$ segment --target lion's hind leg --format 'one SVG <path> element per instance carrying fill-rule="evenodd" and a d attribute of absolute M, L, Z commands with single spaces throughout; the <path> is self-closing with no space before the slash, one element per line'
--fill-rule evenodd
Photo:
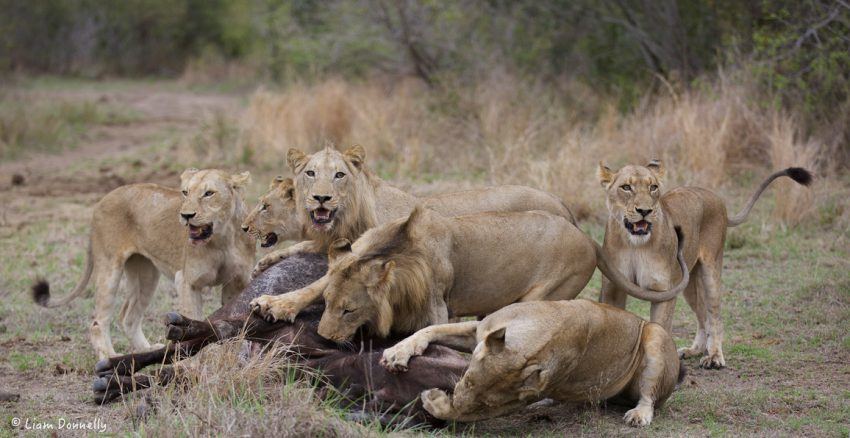
<path fill-rule="evenodd" d="M 707 337 L 705 317 L 705 306 L 703 302 L 704 288 L 701 277 L 702 264 L 698 263 L 695 269 L 690 283 L 683 293 L 685 299 L 697 318 L 698 324 L 698 329 L 693 342 L 689 348 L 682 348 L 678 350 L 681 358 L 691 358 L 705 353 Z"/>
<path fill-rule="evenodd" d="M 651 323 L 645 326 L 641 338 L 643 356 L 641 362 L 627 390 L 629 397 L 639 400 L 637 406 L 626 412 L 624 419 L 630 426 L 646 426 L 650 424 L 654 415 L 654 408 L 661 405 L 669 396 L 675 388 L 679 375 L 679 361 L 674 342 L 668 333 L 659 325 Z"/>
<path fill-rule="evenodd" d="M 142 331 L 142 322 L 146 310 L 156 289 L 160 273 L 151 261 L 139 255 L 134 255 L 128 259 L 125 265 L 125 275 L 128 292 L 119 316 L 124 330 L 130 341 L 131 348 L 134 352 L 149 351 L 152 347 Z M 161 343 L 152 348 L 162 348 Z"/>
<path fill-rule="evenodd" d="M 722 262 L 719 260 L 710 265 L 704 263 L 699 276 L 703 285 L 701 297 L 705 308 L 707 340 L 706 345 L 706 355 L 700 361 L 700 366 L 704 368 L 713 368 L 717 369 L 725 367 L 725 360 L 722 349 L 722 344 L 724 336 L 724 329 L 720 312 L 721 302 L 721 266 Z"/>
<path fill-rule="evenodd" d="M 100 360 L 117 355 L 112 344 L 110 331 L 114 308 L 115 298 L 119 288 L 123 274 L 123 262 L 116 263 L 110 260 L 103 260 L 95 263 L 95 302 L 94 317 L 90 327 L 90 337 L 92 344 Z"/>

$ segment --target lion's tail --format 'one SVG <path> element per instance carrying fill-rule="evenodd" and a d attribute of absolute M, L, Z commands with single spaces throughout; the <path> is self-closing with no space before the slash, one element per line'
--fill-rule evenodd
<path fill-rule="evenodd" d="M 65 305 L 69 303 L 78 297 L 84 292 L 89 281 L 93 270 L 93 262 L 91 241 L 89 241 L 86 258 L 86 266 L 83 276 L 79 281 L 73 291 L 68 295 L 55 302 L 51 302 L 49 281 L 42 279 L 38 279 L 32 287 L 32 292 L 33 300 L 38 304 L 44 307 L 53 308 Z"/>
<path fill-rule="evenodd" d="M 685 366 L 684 361 L 680 359 L 679 364 L 679 371 L 677 379 L 677 386 L 681 384 L 684 380 L 687 375 L 687 369 Z"/>
<path fill-rule="evenodd" d="M 796 182 L 802 185 L 807 186 L 812 182 L 812 174 L 806 169 L 798 167 L 790 167 L 774 173 L 764 180 L 761 185 L 749 200 L 746 206 L 735 216 L 728 218 L 727 227 L 733 227 L 739 225 L 745 222 L 751 210 L 756 202 L 764 191 L 775 179 L 786 176 L 792 179 Z"/>
<path fill-rule="evenodd" d="M 597 266 L 603 274 L 616 285 L 621 288 L 628 294 L 636 298 L 652 302 L 663 302 L 675 298 L 684 291 L 690 280 L 688 267 L 683 254 L 684 248 L 684 239 L 680 227 L 674 227 L 678 242 L 677 245 L 677 260 L 682 271 L 682 278 L 678 284 L 672 288 L 666 291 L 651 291 L 642 288 L 630 281 L 621 273 L 617 269 L 610 266 L 599 244 L 590 239 L 595 248 L 597 259 Z"/>

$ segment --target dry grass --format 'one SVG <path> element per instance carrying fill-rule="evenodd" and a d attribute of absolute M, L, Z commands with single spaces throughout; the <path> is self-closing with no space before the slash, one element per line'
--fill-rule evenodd
<path fill-rule="evenodd" d="M 315 150 L 327 141 L 343 146 L 358 143 L 365 146 L 382 174 L 399 179 L 425 179 L 432 175 L 490 183 L 515 183 L 531 185 L 555 193 L 573 205 L 581 217 L 601 209 L 601 197 L 595 177 L 596 164 L 600 160 L 615 166 L 657 158 L 667 160 L 672 185 L 693 184 L 717 188 L 727 186 L 746 175 L 749 186 L 773 168 L 795 165 L 817 168 L 821 145 L 817 140 L 801 137 L 794 119 L 776 110 L 762 108 L 747 86 L 722 79 L 706 89 L 677 92 L 671 88 L 665 95 L 644 100 L 632 113 L 621 114 L 610 104 L 576 85 L 564 93 L 554 93 L 551 88 L 496 75 L 476 86 L 435 93 L 411 82 L 392 85 L 373 83 L 355 84 L 334 80 L 312 85 L 297 84 L 280 91 L 259 90 L 253 97 L 241 125 L 240 146 L 261 161 L 280 163 L 288 147 Z M 789 194 L 777 201 L 776 218 L 793 225 L 811 211 L 811 192 L 789 185 L 776 192 Z"/>
<path fill-rule="evenodd" d="M 207 348 L 195 357 L 177 364 L 175 380 L 169 385 L 152 389 L 146 398 L 135 398 L 125 404 L 129 417 L 134 419 L 141 435 L 168 436 L 177 433 L 187 436 L 362 436 L 381 431 L 378 423 L 364 425 L 344 420 L 344 407 L 335 393 L 317 390 L 314 383 L 321 379 L 315 372 L 299 368 L 282 358 L 286 346 L 273 346 L 262 355 L 245 356 L 239 354 L 244 345 L 242 339 L 234 339 Z"/>
<path fill-rule="evenodd" d="M 571 83 L 556 98 L 549 88 L 493 78 L 472 88 L 434 94 L 409 83 L 391 85 L 333 82 L 257 92 L 243 115 L 209 96 L 185 92 L 176 84 L 86 83 L 94 91 L 77 97 L 78 101 L 105 94 L 147 117 L 160 117 L 171 108 L 182 108 L 179 124 L 150 124 L 139 118 L 124 130 L 89 129 L 86 137 L 101 148 L 81 148 L 51 157 L 2 164 L 11 170 L 31 166 L 25 186 L 10 187 L 8 173 L 0 174 L 0 321 L 0 389 L 22 394 L 19 402 L 0 403 L 0 437 L 28 433 L 10 426 L 12 418 L 28 418 L 55 424 L 60 419 L 80 420 L 103 419 L 112 434 L 140 436 L 321 435 L 378 435 L 395 430 L 344 420 L 347 411 L 303 380 L 294 379 L 293 368 L 267 357 L 244 364 L 236 361 L 237 343 L 214 346 L 182 370 L 180 379 L 167 387 L 137 392 L 121 402 L 98 407 L 92 403 L 93 356 L 87 331 L 94 300 L 90 297 L 53 311 L 34 306 L 27 289 L 37 274 L 50 278 L 58 294 L 71 289 L 81 274 L 91 207 L 108 189 L 101 176 L 105 167 L 129 180 L 175 185 L 180 168 L 211 165 L 254 172 L 251 195 L 262 192 L 271 174 L 285 172 L 283 153 L 290 145 L 315 150 L 327 136 L 343 144 L 361 142 L 369 149 L 371 165 L 395 183 L 418 192 L 493 182 L 522 182 L 551 190 L 594 213 L 580 225 L 598 241 L 601 237 L 602 194 L 592 175 L 600 158 L 615 166 L 659 154 L 670 162 L 671 187 L 689 181 L 716 188 L 735 208 L 772 168 L 822 158 L 823 143 L 802 136 L 791 118 L 755 105 L 743 86 L 720 82 L 710 88 L 649 99 L 631 114 L 619 114 L 602 99 Z M 426 432 L 435 434 L 657 436 L 846 436 L 850 430 L 850 285 L 847 280 L 850 224 L 848 175 L 839 173 L 830 181 L 818 180 L 813 201 L 814 217 L 791 230 L 770 226 L 769 209 L 784 201 L 771 195 L 786 191 L 773 187 L 748 223 L 730 230 L 724 257 L 723 302 L 728 369 L 701 370 L 689 359 L 689 379 L 662 408 L 649 428 L 637 431 L 622 424 L 623 407 L 560 404 L 529 409 L 508 416 Z M 163 341 L 162 315 L 176 305 L 173 288 L 163 281 L 144 321 L 144 330 L 154 343 Z M 679 347 L 691 343 L 697 321 L 682 299 L 677 305 L 672 333 Z M 81 85 L 77 82 L 54 81 L 44 96 L 50 98 Z M 598 274 L 580 296 L 595 300 L 599 289 Z M 118 351 L 128 351 L 127 339 L 116 325 L 113 331 Z M 648 304 L 631 299 L 628 309 L 648 318 Z M 138 406 L 155 407 L 143 421 L 137 414 Z M 207 310 L 214 309 L 217 296 L 207 296 Z M 709 150 L 700 146 L 703 138 L 714 138 Z"/>

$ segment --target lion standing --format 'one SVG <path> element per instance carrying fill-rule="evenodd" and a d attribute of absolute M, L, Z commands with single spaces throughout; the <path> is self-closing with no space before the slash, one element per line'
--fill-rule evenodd
<path fill-rule="evenodd" d="M 134 351 L 149 350 L 151 346 L 141 330 L 142 318 L 155 290 L 160 274 L 173 279 L 178 292 L 179 308 L 185 315 L 198 319 L 202 318 L 202 292 L 208 287 L 222 285 L 222 302 L 227 302 L 246 286 L 254 255 L 254 243 L 247 234 L 239 232 L 240 222 L 245 212 L 241 189 L 251 180 L 249 173 L 231 175 L 222 171 L 189 169 L 181 175 L 181 191 L 152 184 L 134 184 L 120 187 L 105 195 L 94 207 L 85 273 L 73 291 L 56 302 L 50 302 L 49 284 L 43 280 L 33 287 L 35 300 L 44 307 L 56 307 L 64 305 L 83 294 L 92 275 L 95 283 L 95 309 L 90 331 L 91 341 L 100 359 L 116 355 L 111 339 L 110 330 L 115 297 L 122 279 L 128 292 L 120 313 L 121 324 Z"/>
<path fill-rule="evenodd" d="M 803 168 L 789 168 L 770 175 L 753 195 L 743 210 L 734 217 L 728 217 L 724 201 L 711 191 L 696 187 L 681 187 L 662 194 L 661 187 L 665 171 L 661 161 L 653 161 L 646 166 L 629 165 L 615 172 L 600 163 L 598 177 L 607 194 L 607 207 L 609 211 L 603 250 L 614 268 L 642 287 L 657 291 L 665 291 L 681 277 L 676 260 L 677 241 L 673 226 L 680 227 L 687 238 L 684 251 L 691 279 L 683 295 L 697 316 L 698 332 L 691 347 L 678 350 L 684 358 L 706 353 L 699 365 L 708 368 L 720 368 L 726 366 L 722 350 L 723 328 L 720 312 L 722 258 L 727 227 L 736 226 L 744 222 L 756 201 L 773 180 L 786 176 L 803 185 L 811 183 L 811 174 Z M 651 300 L 651 321 L 658 323 L 669 332 L 672 326 L 676 295 L 659 292 L 657 297 Z M 603 278 L 600 301 L 625 309 L 626 293 Z"/>

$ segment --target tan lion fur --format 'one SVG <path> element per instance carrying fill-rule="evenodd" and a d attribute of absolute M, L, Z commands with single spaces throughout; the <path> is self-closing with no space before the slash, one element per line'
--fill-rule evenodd
<path fill-rule="evenodd" d="M 686 238 L 683 252 L 692 278 L 684 292 L 684 297 L 697 316 L 698 332 L 691 347 L 679 349 L 682 355 L 688 357 L 706 353 L 700 363 L 702 367 L 719 368 L 726 365 L 722 349 L 723 327 L 720 311 L 720 299 L 722 295 L 721 271 L 726 228 L 743 223 L 756 201 L 773 180 L 787 176 L 806 186 L 811 180 L 810 172 L 800 168 L 789 168 L 775 173 L 766 178 L 741 212 L 729 219 L 724 201 L 711 191 L 696 187 L 681 187 L 662 193 L 664 166 L 660 161 L 653 161 L 646 166 L 628 165 L 615 172 L 600 163 L 598 174 L 600 182 L 606 190 L 606 201 L 609 212 L 603 250 L 612 267 L 642 287 L 654 291 L 664 291 L 681 278 L 676 259 L 677 240 L 673 227 L 680 227 Z M 651 308 L 651 321 L 658 323 L 669 332 L 672 327 L 676 294 L 657 292 Z M 626 294 L 617 286 L 603 279 L 600 301 L 625 309 Z M 628 224 L 635 224 L 641 221 L 649 223 L 648 232 L 637 236 L 628 229 Z"/>
<path fill-rule="evenodd" d="M 553 300 L 571 299 L 578 295 L 590 279 L 599 263 L 601 248 L 567 219 L 540 211 L 499 213 L 491 212 L 454 217 L 447 217 L 418 206 L 408 217 L 369 230 L 352 245 L 346 240 L 337 240 L 329 252 L 330 262 L 328 273 L 320 280 L 304 289 L 277 296 L 263 296 L 251 301 L 255 311 L 271 320 L 292 319 L 305 307 L 323 296 L 326 306 L 318 331 L 324 337 L 338 341 L 346 341 L 363 325 L 379 336 L 386 336 L 390 333 L 407 334 L 431 324 L 445 323 L 449 317 L 482 316 L 518 301 Z"/>
<path fill-rule="evenodd" d="M 297 213 L 301 229 L 308 240 L 284 249 L 269 253 L 258 262 L 254 276 L 291 254 L 304 251 L 325 253 L 332 242 L 342 238 L 354 241 L 366 230 L 391 221 L 406 217 L 418 203 L 447 216 L 454 216 L 486 211 L 520 211 L 541 210 L 562 216 L 575 223 L 572 213 L 557 197 L 543 191 L 521 186 L 501 186 L 442 194 L 420 199 L 388 184 L 373 173 L 366 165 L 366 152 L 361 146 L 355 146 L 342 153 L 330 147 L 311 155 L 296 149 L 290 149 L 287 156 L 289 164 L 295 176 L 294 182 Z M 311 216 L 312 212 L 321 207 L 335 211 L 333 219 L 329 224 L 315 224 Z M 318 203 L 316 196 L 331 198 L 324 203 Z"/>
<path fill-rule="evenodd" d="M 178 293 L 180 312 L 195 319 L 202 318 L 202 291 L 216 285 L 222 285 L 222 303 L 241 292 L 247 283 L 254 256 L 254 242 L 238 229 L 245 212 L 242 190 L 251 177 L 247 172 L 232 175 L 222 171 L 189 169 L 181 175 L 181 191 L 152 184 L 134 184 L 120 187 L 105 195 L 95 206 L 93 212 L 86 272 L 71 294 L 54 303 L 49 300 L 49 291 L 45 284 L 36 300 L 49 308 L 64 305 L 83 293 L 92 275 L 95 283 L 95 309 L 90 331 L 92 343 L 100 359 L 116 355 L 110 334 L 114 301 L 123 278 L 128 293 L 120 313 L 120 319 L 134 352 L 151 348 L 141 329 L 142 318 L 155 290 L 160 274 L 174 280 Z M 191 241 L 187 234 L 188 224 L 195 226 L 211 225 L 212 234 L 207 240 Z M 180 214 L 194 215 L 187 219 Z"/>
<path fill-rule="evenodd" d="M 614 307 L 585 300 L 517 303 L 501 309 L 481 320 L 426 327 L 384 351 L 380 364 L 392 372 L 405 372 L 412 357 L 421 355 L 431 343 L 439 343 L 471 354 L 470 365 L 450 395 L 439 389 L 426 390 L 421 395 L 424 408 L 438 419 L 459 421 L 474 421 L 507 414 L 545 398 L 566 402 L 594 402 L 613 399 L 638 405 L 623 416 L 627 423 L 634 426 L 650 425 L 656 409 L 670 396 L 683 373 L 673 340 L 659 325 L 647 322 L 632 314 Z"/>
<path fill-rule="evenodd" d="M 242 224 L 242 230 L 246 232 L 264 247 L 273 247 L 278 241 L 293 240 L 302 240 L 304 234 L 299 220 L 300 216 L 295 202 L 294 183 L 292 179 L 277 175 L 270 184 L 268 192 L 261 196 L 256 206 L 248 213 Z"/>

